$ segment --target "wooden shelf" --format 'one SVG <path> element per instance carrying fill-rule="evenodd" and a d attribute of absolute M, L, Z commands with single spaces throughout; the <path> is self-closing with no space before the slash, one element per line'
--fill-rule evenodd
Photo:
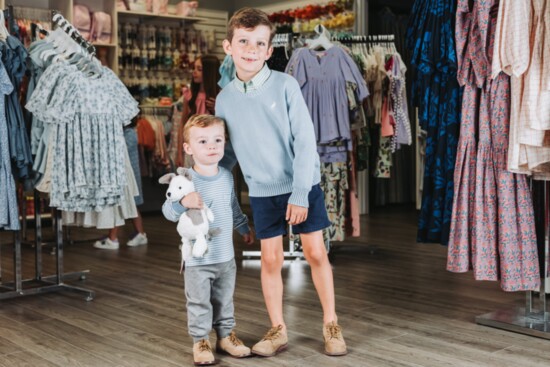
<path fill-rule="evenodd" d="M 165 109 L 169 109 L 173 107 L 173 105 L 166 106 L 162 105 L 141 105 L 137 106 L 141 109 L 142 108 L 154 108 Z"/>
<path fill-rule="evenodd" d="M 108 43 L 102 43 L 92 42 L 93 46 L 98 47 L 114 47 L 118 46 L 116 44 Z"/>
<path fill-rule="evenodd" d="M 147 12 L 138 11 L 124 10 L 119 10 L 116 12 L 120 15 L 132 16 L 147 17 L 161 19 L 166 18 L 164 19 L 179 20 L 189 22 L 198 22 L 207 20 L 208 19 L 196 17 L 183 17 L 178 15 L 162 14 L 158 14 Z"/>

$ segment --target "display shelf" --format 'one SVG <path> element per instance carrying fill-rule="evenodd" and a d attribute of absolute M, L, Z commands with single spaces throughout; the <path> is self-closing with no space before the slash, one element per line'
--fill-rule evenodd
<path fill-rule="evenodd" d="M 117 47 L 117 44 L 109 43 L 104 43 L 92 42 L 93 46 L 98 47 Z"/>
<path fill-rule="evenodd" d="M 166 106 L 162 105 L 140 105 L 137 107 L 142 108 L 154 108 L 165 109 L 169 109 L 173 107 L 173 105 Z"/>
<path fill-rule="evenodd" d="M 122 10 L 117 10 L 118 15 L 127 16 L 136 16 L 144 18 L 153 18 L 162 20 L 163 19 L 177 20 L 181 21 L 190 22 L 195 22 L 206 21 L 206 18 L 194 17 L 185 17 L 177 15 L 163 14 L 158 14 L 147 12 L 142 11 Z"/>

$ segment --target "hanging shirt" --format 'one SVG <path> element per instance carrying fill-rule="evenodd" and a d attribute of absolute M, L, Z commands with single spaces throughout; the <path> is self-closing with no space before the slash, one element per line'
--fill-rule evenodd
<path fill-rule="evenodd" d="M 351 151 L 351 132 L 347 90 L 347 81 L 356 85 L 355 93 L 357 101 L 361 103 L 369 94 L 365 81 L 354 61 L 342 48 L 335 46 L 319 53 L 306 47 L 295 50 L 290 60 L 286 71 L 297 79 L 312 118 L 318 145 L 334 143 L 341 141 L 347 145 L 347 150 Z M 328 148 L 323 151 L 319 151 L 322 160 L 322 155 Z M 347 160 L 346 156 L 342 156 L 343 161 Z"/>

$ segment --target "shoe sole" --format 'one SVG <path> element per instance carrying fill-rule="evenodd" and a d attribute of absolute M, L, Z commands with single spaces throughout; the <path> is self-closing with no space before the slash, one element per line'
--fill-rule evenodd
<path fill-rule="evenodd" d="M 202 366 L 215 365 L 219 363 L 218 359 L 213 361 L 201 362 L 194 362 L 194 365 L 197 366 Z"/>
<path fill-rule="evenodd" d="M 133 245 L 127 244 L 127 247 L 135 247 L 144 246 L 148 244 L 146 243 L 142 243 L 144 244 L 139 244 Z"/>
<path fill-rule="evenodd" d="M 270 357 L 274 356 L 287 349 L 288 345 L 289 344 L 287 344 L 280 346 L 274 353 L 270 354 L 266 354 L 252 350 L 252 353 L 259 356 L 264 357 Z"/>
<path fill-rule="evenodd" d="M 216 348 L 216 351 L 217 353 L 227 355 L 233 358 L 239 359 L 241 358 L 245 358 L 249 357 L 253 355 L 253 353 L 252 353 L 245 355 L 234 355 L 220 348 Z"/>
<path fill-rule="evenodd" d="M 343 356 L 348 354 L 348 352 L 347 351 L 338 353 L 329 353 L 325 351 L 325 353 L 324 354 L 328 356 L 335 356 L 335 357 L 339 356 Z"/>

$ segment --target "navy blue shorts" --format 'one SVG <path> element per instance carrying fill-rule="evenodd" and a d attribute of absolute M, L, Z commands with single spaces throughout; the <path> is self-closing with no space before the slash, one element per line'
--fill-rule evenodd
<path fill-rule="evenodd" d="M 250 197 L 250 201 L 256 234 L 256 238 L 261 239 L 266 239 L 288 234 L 287 231 L 288 224 L 285 218 L 289 198 L 291 193 L 268 197 Z M 311 233 L 328 227 L 331 223 L 328 218 L 324 200 L 324 193 L 318 184 L 313 186 L 308 196 L 309 206 L 308 213 L 306 221 L 297 225 L 292 225 L 292 232 L 296 234 L 303 233 Z"/>

